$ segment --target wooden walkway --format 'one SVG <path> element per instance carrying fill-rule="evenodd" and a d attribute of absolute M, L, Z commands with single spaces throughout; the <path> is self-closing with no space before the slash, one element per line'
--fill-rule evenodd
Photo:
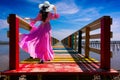
<path fill-rule="evenodd" d="M 27 59 L 19 63 L 19 29 L 20 27 L 29 30 L 31 30 L 31 27 L 27 21 L 26 23 L 26 21 L 15 14 L 10 14 L 8 20 L 9 25 L 10 29 L 9 34 L 10 41 L 9 58 L 9 70 L 2 72 L 0 74 L 5 75 L 11 75 L 9 76 L 18 75 L 41 75 L 39 76 L 48 75 L 54 75 L 53 78 L 55 78 L 55 76 L 57 76 L 55 80 L 63 80 L 59 75 L 63 75 L 61 76 L 64 77 L 67 75 L 67 78 L 65 79 L 65 77 L 64 80 L 87 80 L 86 77 L 88 75 L 93 77 L 93 75 L 97 75 L 109 77 L 118 75 L 118 73 L 116 70 L 112 69 L 111 70 L 110 62 L 110 58 L 112 54 L 111 55 L 110 48 L 110 38 L 112 37 L 111 26 L 112 22 L 112 18 L 109 16 L 104 16 L 83 27 L 83 28 L 73 33 L 61 41 L 63 44 L 60 43 L 56 44 L 56 42 L 58 42 L 58 40 L 54 38 L 52 38 L 52 45 L 57 44 L 54 47 L 53 45 L 54 50 L 55 53 L 54 58 L 56 58 L 52 61 L 47 61 L 43 64 L 39 64 L 39 59 Z M 90 39 L 95 40 L 93 39 L 98 39 L 101 41 L 100 44 L 101 45 L 100 49 L 97 49 L 89 46 L 90 44 Z M 96 60 L 93 58 L 88 58 L 90 57 L 89 55 L 90 51 L 100 54 L 100 62 Z M 90 34 L 91 31 L 98 30 L 96 29 L 100 29 L 100 33 Z M 80 54 L 78 53 L 82 53 L 81 51 L 82 47 L 85 51 L 85 55 Z M 48 77 L 47 76 L 43 77 L 42 76 L 42 80 L 47 80 Z M 74 75 L 78 77 L 77 78 L 73 77 L 73 79 L 72 79 L 69 77 Z M 86 41 L 84 42 L 86 43 L 82 44 L 82 40 Z M 84 74 L 84 78 L 81 79 L 81 78 Z M 70 47 L 66 47 L 63 45 L 66 45 Z M 75 50 L 78 50 L 78 52 L 73 51 Z M 11 78 L 11 80 L 15 80 L 13 79 Z M 51 80 L 53 80 L 54 79 L 48 79 Z M 88 79 L 91 80 L 94 80 L 92 79 Z M 47 77 L 47 78 L 46 79 L 44 78 Z M 60 79 L 58 79 L 59 76 Z M 81 35 L 84 34 L 86 35 Z M 106 79 L 109 80 L 111 79 Z"/>
<path fill-rule="evenodd" d="M 109 70 L 111 71 L 107 71 L 100 69 L 100 66 L 99 61 L 98 61 L 93 58 L 85 58 L 82 54 L 78 54 L 78 53 L 69 48 L 64 47 L 61 43 L 56 44 L 58 45 L 53 46 L 55 54 L 55 59 L 52 61 L 47 61 L 43 64 L 37 64 L 39 63 L 39 59 L 30 59 L 30 58 L 23 61 L 18 65 L 20 66 L 18 70 L 11 70 L 3 72 L 2 73 L 2 74 L 9 75 L 23 75 L 21 74 L 30 75 L 35 75 L 40 74 L 38 75 L 51 74 L 60 75 L 60 74 L 64 75 L 62 74 L 77 75 L 84 75 L 82 74 L 89 75 L 97 75 L 95 74 L 101 75 L 105 75 L 109 76 L 118 75 L 118 72 L 112 69 Z"/>

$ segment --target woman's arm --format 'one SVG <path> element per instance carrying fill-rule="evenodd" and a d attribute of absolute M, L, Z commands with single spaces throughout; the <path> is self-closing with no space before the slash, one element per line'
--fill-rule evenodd
<path fill-rule="evenodd" d="M 53 8 L 54 12 L 55 13 L 51 14 L 51 19 L 55 19 L 59 18 L 59 14 L 57 14 L 57 9 L 55 5 Z"/>
<path fill-rule="evenodd" d="M 55 15 L 57 12 L 56 6 L 53 7 L 54 13 Z"/>
<path fill-rule="evenodd" d="M 30 18 L 26 17 L 23 19 L 28 20 L 30 20 L 30 22 L 34 22 L 34 23 L 40 20 L 41 20 L 41 15 L 39 14 L 35 17 L 37 18 Z"/>
<path fill-rule="evenodd" d="M 40 13 L 35 17 L 37 18 L 30 18 L 30 21 L 34 21 L 34 22 L 42 20 L 41 19 L 41 14 Z"/>
<path fill-rule="evenodd" d="M 30 24 L 32 28 L 30 31 L 32 32 L 32 31 L 36 30 L 36 26 L 34 26 L 35 23 L 41 19 L 41 15 L 39 13 L 36 17 L 36 18 L 31 19 L 33 18 L 27 18 L 27 17 L 23 19 L 28 20 L 30 20 Z"/>
<path fill-rule="evenodd" d="M 41 14 L 40 13 L 35 17 L 37 18 L 30 18 L 30 25 L 33 26 L 34 26 L 34 25 L 36 22 L 41 20 Z"/>

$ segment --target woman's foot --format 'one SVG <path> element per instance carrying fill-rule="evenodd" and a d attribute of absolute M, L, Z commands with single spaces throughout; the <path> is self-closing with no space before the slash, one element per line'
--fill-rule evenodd
<path fill-rule="evenodd" d="M 42 60 L 40 60 L 39 64 L 43 64 L 45 62 Z"/>
<path fill-rule="evenodd" d="M 33 59 L 33 57 L 28 57 L 31 59 Z"/>

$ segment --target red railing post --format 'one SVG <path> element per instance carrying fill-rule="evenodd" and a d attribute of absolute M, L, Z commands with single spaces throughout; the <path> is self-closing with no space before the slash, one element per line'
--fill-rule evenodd
<path fill-rule="evenodd" d="M 100 68 L 102 69 L 109 70 L 110 68 L 110 29 L 111 21 L 109 16 L 104 16 L 101 20 L 101 48 L 100 52 L 101 56 L 101 61 Z"/>
<path fill-rule="evenodd" d="M 8 20 L 10 28 L 9 41 L 9 47 L 10 45 L 9 52 L 9 68 L 10 70 L 15 69 L 17 70 L 19 67 L 19 19 L 15 17 L 17 16 L 14 14 L 10 14 L 9 17 L 9 22 Z"/>

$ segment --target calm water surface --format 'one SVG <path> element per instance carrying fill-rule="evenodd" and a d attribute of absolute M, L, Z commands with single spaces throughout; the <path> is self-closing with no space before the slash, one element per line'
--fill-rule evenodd
<path fill-rule="evenodd" d="M 9 45 L 0 45 L 0 71 L 3 71 L 9 69 Z M 29 55 L 30 54 L 26 53 L 20 49 L 20 61 L 21 61 L 29 57 Z"/>

